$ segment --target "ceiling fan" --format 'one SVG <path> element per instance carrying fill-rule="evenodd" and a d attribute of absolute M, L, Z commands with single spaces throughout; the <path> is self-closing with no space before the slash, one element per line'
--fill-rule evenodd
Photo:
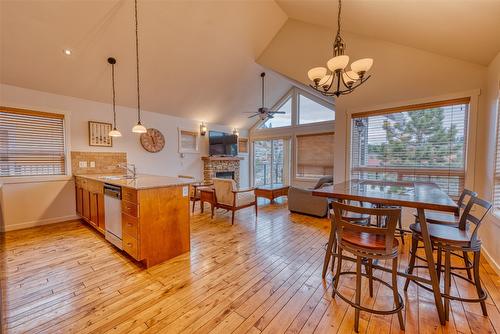
<path fill-rule="evenodd" d="M 262 79 L 262 101 L 261 106 L 262 107 L 258 108 L 257 112 L 244 112 L 247 113 L 253 113 L 247 118 L 252 118 L 257 116 L 262 120 L 273 118 L 275 114 L 285 114 L 285 112 L 283 111 L 273 111 L 268 108 L 264 106 L 265 94 L 264 83 L 265 79 L 265 72 L 262 72 L 260 75 Z"/>

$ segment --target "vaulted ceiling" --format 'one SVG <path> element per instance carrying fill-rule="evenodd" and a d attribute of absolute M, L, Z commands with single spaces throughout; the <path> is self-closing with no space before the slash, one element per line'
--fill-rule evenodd
<path fill-rule="evenodd" d="M 139 31 L 140 37 L 142 109 L 178 116 L 245 128 L 253 123 L 242 111 L 254 111 L 260 104 L 260 72 L 264 69 L 255 62 L 289 18 L 325 26 L 334 33 L 336 25 L 337 2 L 305 0 L 229 1 L 143 1 L 139 2 Z M 110 56 L 116 56 L 117 104 L 134 107 L 136 103 L 133 0 L 68 1 L 2 0 L 0 4 L 1 20 L 1 49 L 0 82 L 7 84 L 64 95 L 109 103 L 111 99 L 110 67 L 105 60 Z M 343 0 L 343 28 L 349 32 L 425 50 L 486 66 L 500 50 L 500 1 L 472 0 L 448 1 Z M 270 72 L 268 76 L 268 96 L 265 104 L 270 105 L 289 89 L 292 83 L 279 75 Z M 64 47 L 73 50 L 72 56 L 63 55 Z"/>
<path fill-rule="evenodd" d="M 254 61 L 278 31 L 287 18 L 277 4 L 271 1 L 236 1 L 139 1 L 139 22 L 142 109 L 177 116 L 240 127 L 254 124 L 241 111 L 255 111 L 260 105 L 260 74 L 263 69 Z M 136 107 L 134 12 L 132 0 L 8 1 L 1 0 L 1 83 L 102 102 L 111 102 L 111 69 L 106 59 L 110 56 L 116 57 L 117 104 L 125 106 Z M 270 103 L 288 90 L 292 84 L 269 72 L 268 81 Z M 64 47 L 73 50 L 72 56 L 63 55 Z"/>
<path fill-rule="evenodd" d="M 500 51 L 500 1 L 496 0 L 343 0 L 342 5 L 342 26 L 343 30 L 368 37 L 387 41 L 487 66 Z M 336 32 L 338 7 L 337 1 L 313 0 L 275 0 L 290 18 L 313 24 L 326 26 Z"/>

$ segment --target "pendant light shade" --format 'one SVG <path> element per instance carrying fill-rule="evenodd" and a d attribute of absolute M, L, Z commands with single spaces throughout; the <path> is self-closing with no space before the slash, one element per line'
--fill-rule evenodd
<path fill-rule="evenodd" d="M 110 56 L 107 60 L 110 65 L 111 63 L 112 73 L 112 97 L 113 117 L 113 128 L 108 134 L 109 136 L 114 137 L 120 137 L 122 136 L 120 132 L 116 127 L 116 105 L 115 100 L 116 102 L 115 85 L 115 71 L 114 67 L 116 63 L 116 59 Z"/>
<path fill-rule="evenodd" d="M 140 95 L 140 82 L 139 59 L 139 51 L 138 28 L 138 17 L 137 0 L 134 0 L 135 27 L 135 38 L 136 60 L 136 74 L 137 96 L 137 105 L 138 121 L 136 125 L 132 129 L 132 133 L 146 133 L 147 131 L 146 127 L 141 123 L 141 118 Z"/>
<path fill-rule="evenodd" d="M 147 131 L 146 127 L 140 123 L 140 121 L 139 120 L 138 124 L 137 124 L 132 128 L 132 132 L 137 133 L 146 133 Z"/>

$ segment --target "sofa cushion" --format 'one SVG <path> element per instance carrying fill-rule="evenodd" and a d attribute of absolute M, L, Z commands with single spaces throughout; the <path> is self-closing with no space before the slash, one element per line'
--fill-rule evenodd
<path fill-rule="evenodd" d="M 314 189 L 318 189 L 323 186 L 324 183 L 333 183 L 333 176 L 324 176 L 320 178 L 317 183 L 314 187 Z"/>

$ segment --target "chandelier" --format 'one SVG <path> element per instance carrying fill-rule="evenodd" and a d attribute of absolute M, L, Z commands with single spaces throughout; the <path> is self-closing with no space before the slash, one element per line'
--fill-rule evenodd
<path fill-rule="evenodd" d="M 333 47 L 333 57 L 327 63 L 327 68 L 323 67 L 316 67 L 309 70 L 308 75 L 309 79 L 313 82 L 310 86 L 317 91 L 326 96 L 336 96 L 345 95 L 350 93 L 371 77 L 365 75 L 373 65 L 373 59 L 369 58 L 360 59 L 353 62 L 350 66 L 350 70 L 346 70 L 349 60 L 349 56 L 344 54 L 346 46 L 340 34 L 341 28 L 341 0 L 339 0 L 338 11 L 338 25 L 335 40 Z"/>

